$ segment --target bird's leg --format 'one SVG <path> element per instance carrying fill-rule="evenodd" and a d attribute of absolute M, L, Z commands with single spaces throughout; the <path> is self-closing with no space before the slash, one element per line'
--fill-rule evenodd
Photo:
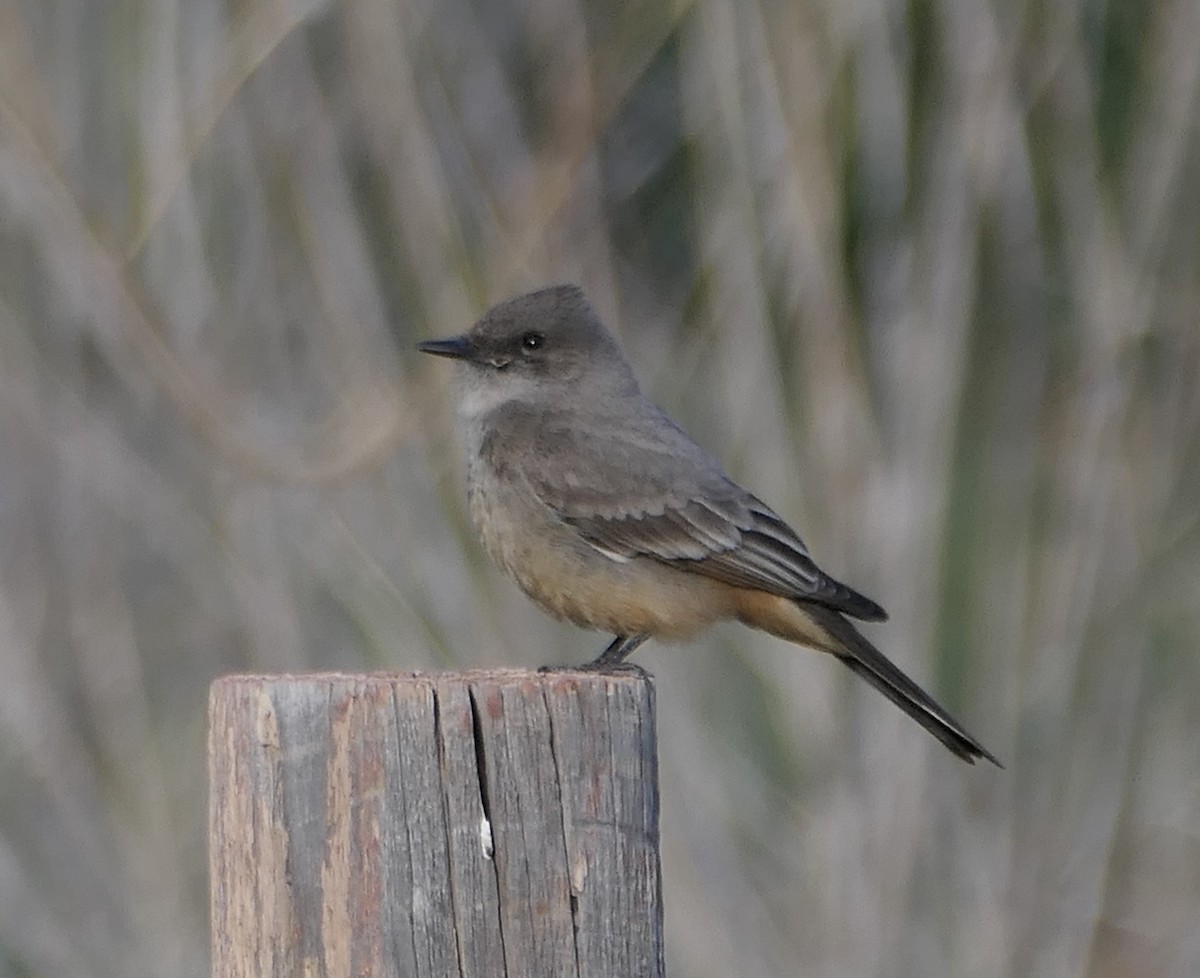
<path fill-rule="evenodd" d="M 588 670 L 603 671 L 611 671 L 622 667 L 629 656 L 651 636 L 645 634 L 617 635 L 609 645 L 592 661 L 581 667 Z"/>
<path fill-rule="evenodd" d="M 646 675 L 646 671 L 640 666 L 624 660 L 651 636 L 645 634 L 617 635 L 609 645 L 593 660 L 581 666 L 543 666 L 538 669 L 539 674 L 561 671 L 621 672 L 626 671 Z"/>

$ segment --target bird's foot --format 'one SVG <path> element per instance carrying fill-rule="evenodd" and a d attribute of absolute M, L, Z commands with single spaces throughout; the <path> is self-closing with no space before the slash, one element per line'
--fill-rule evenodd
<path fill-rule="evenodd" d="M 650 637 L 645 634 L 628 636 L 619 634 L 594 660 L 579 666 L 543 666 L 538 669 L 539 674 L 560 671 L 580 671 L 610 674 L 619 673 L 632 673 L 644 678 L 649 678 L 648 672 L 638 665 L 624 660 Z"/>
<path fill-rule="evenodd" d="M 601 663 L 593 661 L 575 667 L 576 671 L 589 672 L 605 675 L 633 675 L 648 681 L 652 676 L 646 669 L 639 664 L 631 662 Z"/>

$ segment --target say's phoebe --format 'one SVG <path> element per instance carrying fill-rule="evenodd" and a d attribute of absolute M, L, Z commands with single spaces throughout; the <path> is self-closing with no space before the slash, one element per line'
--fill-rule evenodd
<path fill-rule="evenodd" d="M 536 291 L 493 306 L 464 336 L 422 343 L 420 350 L 462 363 L 459 413 L 467 444 L 469 510 L 489 554 L 548 614 L 617 636 L 590 666 L 614 668 L 648 638 L 683 639 L 717 621 L 732 618 L 785 639 L 830 653 L 890 698 L 959 757 L 1000 763 L 936 702 L 886 658 L 846 618 L 880 622 L 888 617 L 881 606 L 823 573 L 797 534 L 768 506 L 729 478 L 716 460 L 646 398 L 612 334 L 601 323 L 578 287 L 566 285 Z"/>

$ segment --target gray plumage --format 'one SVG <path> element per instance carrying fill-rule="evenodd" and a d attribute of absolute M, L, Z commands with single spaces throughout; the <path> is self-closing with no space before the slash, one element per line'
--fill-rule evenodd
<path fill-rule="evenodd" d="M 460 360 L 460 414 L 467 442 L 470 510 L 488 553 L 550 614 L 617 635 L 592 666 L 615 667 L 649 636 L 680 639 L 728 617 L 833 655 L 895 702 L 960 758 L 997 760 L 935 701 L 884 656 L 846 618 L 883 622 L 887 617 L 881 606 L 821 571 L 798 535 L 767 505 L 729 478 L 716 460 L 642 395 L 630 366 L 577 287 L 557 286 L 518 297 L 491 308 L 466 335 L 420 345 L 423 351 Z"/>

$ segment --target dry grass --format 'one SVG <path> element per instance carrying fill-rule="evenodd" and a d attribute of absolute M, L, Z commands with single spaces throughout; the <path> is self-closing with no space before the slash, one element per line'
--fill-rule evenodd
<path fill-rule="evenodd" d="M 465 521 L 444 371 L 412 353 L 417 338 L 459 331 L 491 300 L 553 280 L 580 281 L 635 357 L 645 386 L 736 474 L 800 527 L 824 564 L 885 603 L 893 619 L 872 634 L 1008 763 L 1006 772 L 967 768 L 835 664 L 731 626 L 685 648 L 649 647 L 640 659 L 659 676 L 669 954 L 673 976 L 1191 976 L 1200 972 L 1200 665 L 1200 126 L 1200 7 L 1189 0 L 1057 4 L 769 2 L 443 2 L 0 2 L 0 978 L 207 975 L 202 732 L 206 684 L 224 670 L 536 663 L 589 656 L 603 641 L 548 622 L 484 561 Z"/>

